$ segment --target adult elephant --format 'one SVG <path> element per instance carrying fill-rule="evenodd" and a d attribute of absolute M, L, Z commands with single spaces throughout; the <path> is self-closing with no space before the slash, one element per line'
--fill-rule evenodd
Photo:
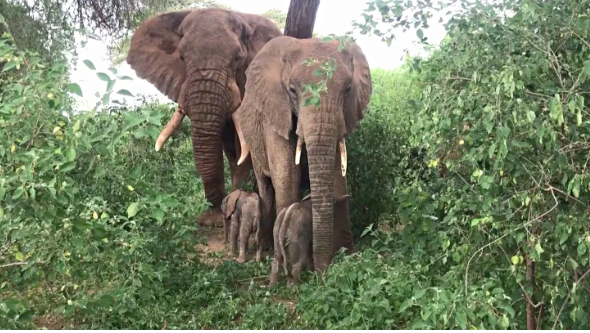
<path fill-rule="evenodd" d="M 206 225 L 222 223 L 220 204 L 225 196 L 223 150 L 229 160 L 233 189 L 247 177 L 252 167 L 250 159 L 238 167 L 236 158 L 247 147 L 238 147 L 236 134 L 241 135 L 240 127 L 236 125 L 231 116 L 240 104 L 243 96 L 246 80 L 245 70 L 262 47 L 271 39 L 283 35 L 275 24 L 263 16 L 233 12 L 221 9 L 201 9 L 203 10 L 171 12 L 150 18 L 141 24 L 133 35 L 127 61 L 140 78 L 146 79 L 172 100 L 178 103 L 178 108 L 157 139 L 155 148 L 158 152 L 186 115 L 190 118 L 195 167 L 203 180 L 206 199 L 213 205 L 212 211 L 201 216 L 201 224 Z"/>
<path fill-rule="evenodd" d="M 344 210 L 333 212 L 334 197 L 341 197 L 347 193 L 345 173 L 347 161 L 345 143 L 345 137 L 352 133 L 363 116 L 372 92 L 370 69 L 364 54 L 356 43 L 350 43 L 340 53 L 337 41 L 323 42 L 317 39 L 301 40 L 285 36 L 273 39 L 260 51 L 247 70 L 248 81 L 243 103 L 236 113 L 237 120 L 241 123 L 244 138 L 251 154 L 260 194 L 265 233 L 272 228 L 271 214 L 274 200 L 277 212 L 300 199 L 299 187 L 303 178 L 300 166 L 308 167 L 313 209 L 313 241 L 314 263 L 316 270 L 323 271 L 331 262 L 334 251 L 343 246 L 350 250 L 354 249 L 352 238 L 347 203 Z M 309 95 L 304 88 L 304 84 L 317 83 L 324 76 L 317 76 L 318 66 L 327 62 L 335 65 L 335 69 L 327 73 L 326 91 L 320 92 L 319 107 L 305 102 Z M 311 65 L 307 59 L 315 59 L 317 65 Z M 247 150 L 240 159 L 246 158 Z M 303 144 L 306 148 L 302 156 Z"/>

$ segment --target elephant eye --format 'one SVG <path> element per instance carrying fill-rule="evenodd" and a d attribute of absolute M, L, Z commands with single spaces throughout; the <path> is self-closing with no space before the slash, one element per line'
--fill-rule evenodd
<path fill-rule="evenodd" d="M 183 56 L 181 55 L 179 56 L 181 61 L 184 62 L 185 61 Z"/>

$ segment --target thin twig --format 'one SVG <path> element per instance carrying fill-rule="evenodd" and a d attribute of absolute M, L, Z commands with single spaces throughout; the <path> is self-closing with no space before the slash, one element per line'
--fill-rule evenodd
<path fill-rule="evenodd" d="M 559 319 L 561 315 L 571 296 L 572 290 L 570 290 L 567 295 L 565 300 L 558 313 L 553 326 L 551 330 L 555 330 L 557 326 Z M 587 275 L 590 274 L 590 269 L 589 269 L 577 280 L 576 281 L 574 284 L 575 285 L 579 284 L 579 282 L 586 278 Z"/>
<path fill-rule="evenodd" d="M 502 239 L 508 235 L 508 232 L 500 237 L 493 241 L 485 245 L 476 251 L 471 257 L 468 261 L 466 269 L 464 279 L 465 292 L 466 296 L 468 292 L 468 274 L 470 263 L 475 256 L 480 252 L 482 252 L 485 248 L 490 246 L 494 244 Z"/>

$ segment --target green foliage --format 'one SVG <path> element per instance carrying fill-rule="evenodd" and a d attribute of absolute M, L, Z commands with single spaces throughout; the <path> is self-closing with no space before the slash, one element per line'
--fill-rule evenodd
<path fill-rule="evenodd" d="M 64 52 L 70 48 L 73 44 L 73 32 L 67 28 L 64 16 L 65 16 L 64 9 L 62 3 L 58 1 L 44 1 L 37 4 L 34 8 L 18 1 L 0 0 L 0 13 L 4 18 L 3 23 L 0 19 L 0 38 L 5 32 L 9 32 L 13 37 L 17 47 L 21 50 L 28 50 L 36 52 L 45 62 L 51 62 L 64 59 Z M 0 53 L 0 65 L 3 61 Z"/>
<path fill-rule="evenodd" d="M 281 31 L 284 30 L 286 23 L 287 15 L 288 14 L 278 9 L 271 9 L 261 14 L 264 16 L 270 19 L 277 24 L 278 27 Z"/>
<path fill-rule="evenodd" d="M 462 10 L 446 23 L 448 37 L 427 59 L 412 59 L 409 63 L 419 95 L 408 98 L 406 131 L 398 132 L 402 144 L 408 143 L 397 155 L 413 157 L 412 149 L 420 149 L 423 153 L 393 190 L 391 205 L 397 209 L 380 211 L 385 221 L 389 215 L 398 226 L 388 241 L 402 261 L 412 258 L 423 266 L 434 258 L 438 259 L 429 265 L 429 273 L 446 277 L 434 285 L 469 299 L 477 290 L 485 290 L 488 285 L 501 289 L 510 302 L 504 312 L 483 302 L 473 304 L 474 316 L 468 312 L 456 319 L 459 327 L 498 328 L 587 328 L 590 303 L 586 293 L 578 291 L 588 287 L 586 277 L 590 271 L 587 248 L 590 242 L 587 214 L 589 181 L 586 176 L 588 131 L 587 72 L 590 56 L 588 2 L 524 1 L 460 2 Z M 401 1 L 376 1 L 370 4 L 365 24 L 359 27 L 374 32 L 382 18 L 394 14 L 405 25 L 406 9 Z M 421 2 L 408 13 L 424 13 L 434 10 L 428 2 Z M 411 20 L 409 28 L 427 24 L 423 14 Z M 371 149 L 384 135 L 375 130 L 374 142 L 360 149 Z M 430 168 L 427 172 L 414 166 L 418 161 Z M 507 9 L 516 11 L 510 18 L 502 15 Z M 535 320 L 527 322 L 527 311 Z M 367 117 L 360 126 L 371 124 Z M 443 327 L 454 327 L 451 321 Z"/>

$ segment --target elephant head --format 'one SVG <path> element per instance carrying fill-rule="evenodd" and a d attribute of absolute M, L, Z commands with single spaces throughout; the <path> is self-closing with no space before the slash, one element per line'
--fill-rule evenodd
<path fill-rule="evenodd" d="M 339 41 L 323 42 L 317 39 L 300 40 L 285 36 L 273 39 L 260 51 L 247 70 L 248 79 L 245 96 L 238 113 L 240 119 L 243 115 L 262 114 L 262 124 L 265 129 L 271 129 L 288 141 L 293 129 L 298 138 L 295 153 L 295 162 L 299 163 L 302 148 L 305 144 L 308 162 L 313 212 L 313 251 L 316 270 L 323 271 L 331 261 L 333 253 L 334 189 L 335 177 L 340 176 L 335 172 L 337 160 L 341 164 L 342 176 L 345 176 L 347 160 L 345 144 L 345 137 L 353 132 L 361 119 L 368 104 L 372 90 L 370 71 L 368 63 L 362 51 L 356 43 L 350 43 L 339 52 Z M 305 104 L 305 99 L 310 97 L 304 88 L 305 84 L 315 83 L 325 78 L 327 90 L 320 92 L 319 106 Z M 325 76 L 318 76 L 317 68 L 327 62 L 333 64 L 333 70 Z"/>
<path fill-rule="evenodd" d="M 218 210 L 222 199 L 225 195 L 223 176 L 222 136 L 224 127 L 233 113 L 241 103 L 246 79 L 245 70 L 260 49 L 272 38 L 282 35 L 274 23 L 263 16 L 239 13 L 220 9 L 205 9 L 201 10 L 172 12 L 153 17 L 142 23 L 133 35 L 127 61 L 140 78 L 146 79 L 172 100 L 178 103 L 178 108 L 158 138 L 155 149 L 159 151 L 167 139 L 181 123 L 186 114 L 190 118 L 195 166 L 204 183 L 206 197 Z M 240 125 L 234 122 L 238 135 L 241 135 Z M 242 150 L 248 150 L 243 145 Z"/>

